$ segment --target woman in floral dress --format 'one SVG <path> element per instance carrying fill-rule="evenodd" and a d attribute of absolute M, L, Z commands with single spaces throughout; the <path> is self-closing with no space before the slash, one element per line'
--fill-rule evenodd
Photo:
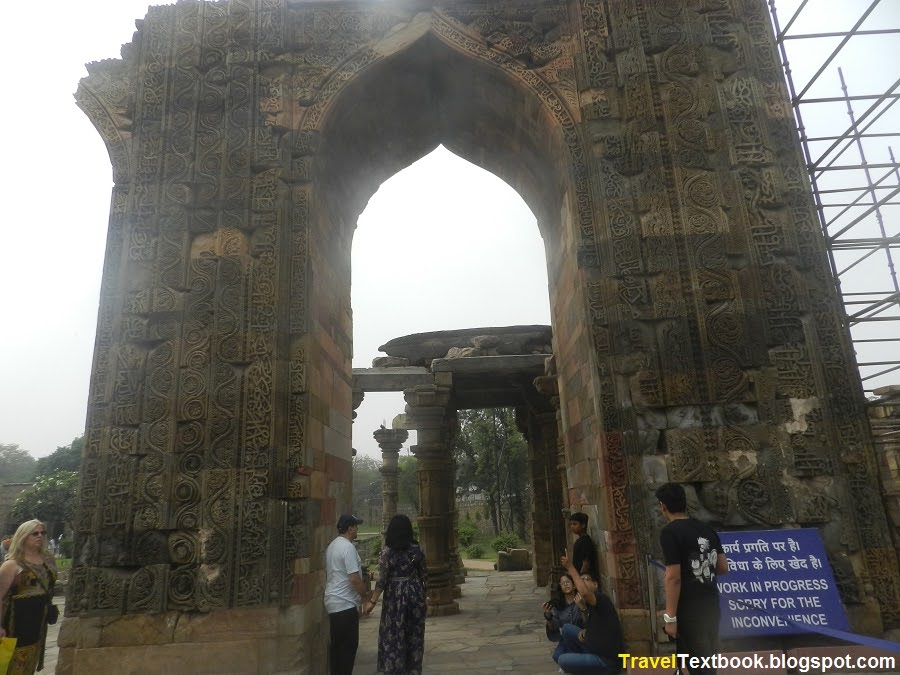
<path fill-rule="evenodd" d="M 383 592 L 384 597 L 379 634 L 378 661 L 378 672 L 393 675 L 420 675 L 422 671 L 426 610 L 426 594 L 427 569 L 425 555 L 415 540 L 411 522 L 407 516 L 398 513 L 390 522 L 385 537 L 385 545 L 379 557 L 379 577 L 371 598 L 366 604 L 365 614 L 370 614 Z"/>
<path fill-rule="evenodd" d="M 7 559 L 0 567 L 0 636 L 16 637 L 17 642 L 8 671 L 8 675 L 30 675 L 43 668 L 44 648 L 48 622 L 55 623 L 56 609 L 52 602 L 56 573 L 54 558 L 47 548 L 48 537 L 45 525 L 36 519 L 21 524 L 13 537 Z"/>

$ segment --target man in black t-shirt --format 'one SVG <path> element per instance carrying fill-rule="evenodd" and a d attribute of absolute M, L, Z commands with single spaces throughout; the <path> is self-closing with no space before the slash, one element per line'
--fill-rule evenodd
<path fill-rule="evenodd" d="M 666 567 L 665 578 L 665 632 L 676 639 L 676 652 L 694 657 L 711 656 L 719 651 L 718 632 L 720 613 L 716 577 L 727 572 L 727 561 L 718 536 L 710 526 L 686 515 L 686 496 L 682 485 L 670 482 L 657 489 L 655 494 L 667 523 L 659 535 Z M 691 671 L 692 675 L 715 675 L 715 668 L 693 667 Z"/>
<path fill-rule="evenodd" d="M 560 645 L 554 655 L 561 670 L 567 673 L 590 673 L 610 675 L 620 672 L 620 660 L 618 655 L 624 652 L 624 643 L 622 630 L 616 610 L 609 598 L 598 591 L 599 584 L 595 575 L 589 572 L 579 574 L 573 562 L 567 556 L 563 556 L 560 562 L 574 581 L 577 591 L 587 606 L 584 613 L 585 625 L 583 629 L 573 624 L 566 624 L 562 627 Z"/>
<path fill-rule="evenodd" d="M 597 554 L 597 549 L 591 537 L 587 533 L 588 516 L 580 511 L 569 515 L 569 522 L 570 530 L 576 538 L 572 551 L 572 561 L 576 570 L 580 573 L 592 572 L 595 577 L 599 578 L 599 574 Z"/>

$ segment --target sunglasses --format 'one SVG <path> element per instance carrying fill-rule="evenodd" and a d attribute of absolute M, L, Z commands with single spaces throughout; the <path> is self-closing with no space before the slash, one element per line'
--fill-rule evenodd
<path fill-rule="evenodd" d="M 36 532 L 29 533 L 32 535 L 30 536 L 44 536 L 48 533 L 45 531 L 36 531 Z"/>

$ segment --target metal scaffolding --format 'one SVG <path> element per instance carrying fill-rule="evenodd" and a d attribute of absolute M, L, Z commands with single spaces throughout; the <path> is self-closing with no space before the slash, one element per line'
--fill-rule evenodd
<path fill-rule="evenodd" d="M 865 392 L 870 397 L 878 387 L 900 383 L 900 286 L 896 266 L 900 261 L 900 166 L 892 145 L 900 136 L 900 6 L 896 0 L 768 0 L 777 42 L 821 224 L 825 235 L 832 266 L 845 306 L 845 318 L 853 340 Z"/>

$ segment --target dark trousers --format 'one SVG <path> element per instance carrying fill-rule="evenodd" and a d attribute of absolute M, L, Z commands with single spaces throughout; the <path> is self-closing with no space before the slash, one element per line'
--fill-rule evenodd
<path fill-rule="evenodd" d="M 359 642 L 359 614 L 356 607 L 342 611 L 329 614 L 330 626 L 330 675 L 352 675 L 352 673 Z"/>
<path fill-rule="evenodd" d="M 719 652 L 718 632 L 720 613 L 718 602 L 716 597 L 716 604 L 708 603 L 699 607 L 682 608 L 679 604 L 676 646 L 677 653 L 685 653 L 698 657 L 710 656 Z M 699 667 L 690 670 L 691 675 L 716 675 L 716 669 L 711 667 Z"/>

